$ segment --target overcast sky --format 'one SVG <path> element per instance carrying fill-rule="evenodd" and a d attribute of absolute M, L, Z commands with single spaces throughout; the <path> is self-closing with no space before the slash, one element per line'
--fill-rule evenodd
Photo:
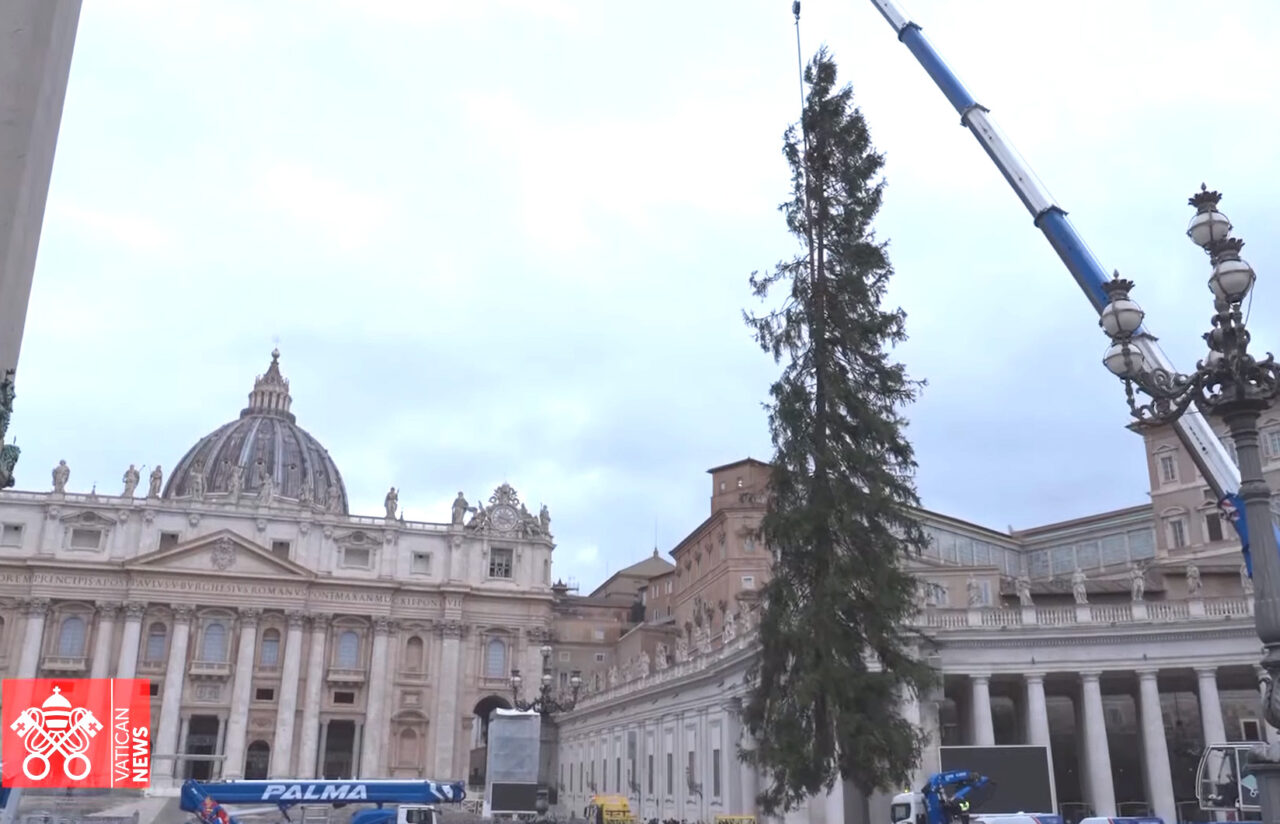
<path fill-rule="evenodd" d="M 776 208 L 789 189 L 780 136 L 798 112 L 795 36 L 788 0 L 619 3 L 593 0 L 201 0 L 103 0 L 84 3 L 22 355 L 16 419 L 20 488 L 48 489 L 50 467 L 66 458 L 73 490 L 116 492 L 128 463 L 171 468 L 196 439 L 237 415 L 278 338 L 299 422 L 327 446 L 344 475 L 355 510 L 374 515 L 392 484 L 409 519 L 444 520 L 459 488 L 473 500 L 509 480 L 532 506 L 548 504 L 558 545 L 554 572 L 589 586 L 658 545 L 666 551 L 708 515 L 709 466 L 772 452 L 761 403 L 778 369 L 755 345 L 739 314 L 753 305 L 746 278 L 795 251 Z M 1098 362 L 1106 344 L 1092 310 L 990 161 L 868 0 L 805 0 L 801 28 L 805 55 L 827 42 L 868 118 L 889 185 L 879 226 L 898 272 L 891 298 L 907 310 L 911 340 L 899 354 L 928 387 L 910 413 L 925 506 L 997 529 L 1028 527 L 1148 500 L 1141 440 L 1127 432 L 1123 391 Z M 1260 277 L 1251 320 L 1260 348 L 1277 348 L 1280 259 L 1276 228 L 1280 3 L 1081 0 L 1067 4 L 914 0 L 906 10 L 1025 155 L 1103 263 L 1134 279 L 1151 328 L 1179 365 L 1194 363 L 1211 308 L 1205 258 L 1185 237 L 1189 196 L 1203 181 L 1218 189 Z"/>

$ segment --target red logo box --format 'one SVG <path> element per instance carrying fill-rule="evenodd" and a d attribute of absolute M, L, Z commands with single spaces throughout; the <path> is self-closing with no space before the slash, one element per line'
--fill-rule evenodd
<path fill-rule="evenodd" d="M 4 764 L 0 781 L 5 788 L 146 788 L 150 782 L 151 761 L 150 698 L 149 681 L 142 679 L 4 679 L 0 691 L 0 758 Z"/>

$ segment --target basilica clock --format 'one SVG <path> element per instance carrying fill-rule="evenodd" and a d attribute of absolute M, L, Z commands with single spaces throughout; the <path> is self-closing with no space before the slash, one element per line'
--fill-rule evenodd
<path fill-rule="evenodd" d="M 513 507 L 504 504 L 494 507 L 490 514 L 491 523 L 497 529 L 504 532 L 508 532 L 515 528 L 518 522 L 518 513 Z"/>

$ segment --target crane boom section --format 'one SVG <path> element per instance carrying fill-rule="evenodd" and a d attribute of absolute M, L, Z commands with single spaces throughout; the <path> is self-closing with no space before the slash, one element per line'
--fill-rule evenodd
<path fill-rule="evenodd" d="M 431 804 L 461 802 L 466 798 L 465 782 L 373 780 L 326 781 L 268 780 L 243 780 L 219 782 L 202 782 L 187 780 L 182 787 L 180 806 L 186 812 L 199 812 L 210 797 L 220 804 L 266 803 L 287 806 L 303 803 L 324 804 L 383 804 Z"/>
<path fill-rule="evenodd" d="M 971 131 L 1033 217 L 1034 224 L 1039 228 L 1097 312 L 1101 313 L 1108 301 L 1102 285 L 1109 280 L 1107 274 L 1067 218 L 1066 213 L 1053 199 L 1025 162 L 996 126 L 987 109 L 979 104 L 946 65 L 924 36 L 919 25 L 911 21 L 893 0 L 871 0 L 877 8 L 961 116 L 961 123 Z M 1240 483 L 1239 471 L 1209 423 L 1193 406 L 1174 426 L 1180 439 L 1219 500 L 1231 500 L 1239 512 L 1244 511 L 1237 495 Z M 1150 331 L 1143 328 L 1135 338 L 1136 346 L 1153 366 L 1171 371 L 1176 371 Z M 1243 516 L 1232 520 L 1239 532 L 1243 526 Z M 1241 537 L 1247 554 L 1247 535 L 1242 533 Z"/>

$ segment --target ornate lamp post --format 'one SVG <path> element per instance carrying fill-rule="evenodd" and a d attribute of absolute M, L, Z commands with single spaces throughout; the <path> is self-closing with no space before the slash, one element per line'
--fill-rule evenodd
<path fill-rule="evenodd" d="M 0 379 L 0 490 L 13 486 L 15 481 L 13 473 L 20 454 L 20 449 L 14 444 L 4 445 L 3 441 L 9 425 L 15 397 L 14 384 L 14 370 L 8 369 Z"/>
<path fill-rule="evenodd" d="M 1207 283 L 1215 299 L 1211 330 L 1203 336 L 1210 350 L 1192 374 L 1180 374 L 1149 366 L 1131 341 L 1145 334 L 1141 327 L 1144 313 L 1128 295 L 1134 284 L 1117 276 L 1106 287 L 1110 302 L 1101 315 L 1100 324 L 1112 342 L 1104 357 L 1105 366 L 1124 381 L 1130 410 L 1140 426 L 1160 426 L 1173 422 L 1193 404 L 1203 412 L 1223 418 L 1235 443 L 1241 482 L 1238 496 L 1244 511 L 1233 516 L 1243 519 L 1242 540 L 1248 550 L 1246 557 L 1255 584 L 1256 628 L 1264 650 L 1261 664 L 1266 674 L 1263 713 L 1270 725 L 1280 726 L 1280 569 L 1280 552 L 1271 512 L 1271 492 L 1263 474 L 1259 444 L 1259 419 L 1280 394 L 1280 368 L 1270 353 L 1260 361 L 1247 352 L 1250 339 L 1241 308 L 1257 278 L 1252 268 L 1240 256 L 1243 240 L 1229 236 L 1233 225 L 1217 208 L 1221 195 L 1203 187 L 1188 202 L 1197 209 L 1186 234 L 1208 253 L 1213 271 Z M 1260 778 L 1263 820 L 1276 821 L 1280 815 L 1280 742 L 1256 750 L 1250 770 Z M 1135 388 L 1151 399 L 1143 404 L 1135 396 Z"/>
<path fill-rule="evenodd" d="M 538 695 L 530 701 L 525 701 L 520 698 L 523 679 L 518 669 L 512 669 L 510 680 L 515 708 L 523 712 L 533 711 L 545 717 L 572 711 L 576 706 L 582 682 L 580 670 L 572 671 L 570 681 L 571 692 L 567 695 L 556 695 L 553 691 L 553 677 L 551 667 L 552 648 L 548 645 L 543 645 L 540 650 L 542 658 L 542 671 Z"/>
<path fill-rule="evenodd" d="M 557 714 L 572 711 L 576 706 L 582 682 L 580 670 L 572 671 L 570 681 L 571 693 L 556 695 L 553 691 L 553 676 L 551 665 L 552 646 L 544 645 L 540 649 L 542 660 L 542 670 L 538 694 L 530 701 L 521 700 L 521 689 L 523 682 L 519 669 L 512 668 L 510 679 L 514 705 L 517 710 L 524 712 L 534 711 L 547 720 Z M 541 788 L 536 799 L 536 816 L 534 820 L 539 824 L 548 821 L 547 815 L 549 808 L 546 788 Z"/>

